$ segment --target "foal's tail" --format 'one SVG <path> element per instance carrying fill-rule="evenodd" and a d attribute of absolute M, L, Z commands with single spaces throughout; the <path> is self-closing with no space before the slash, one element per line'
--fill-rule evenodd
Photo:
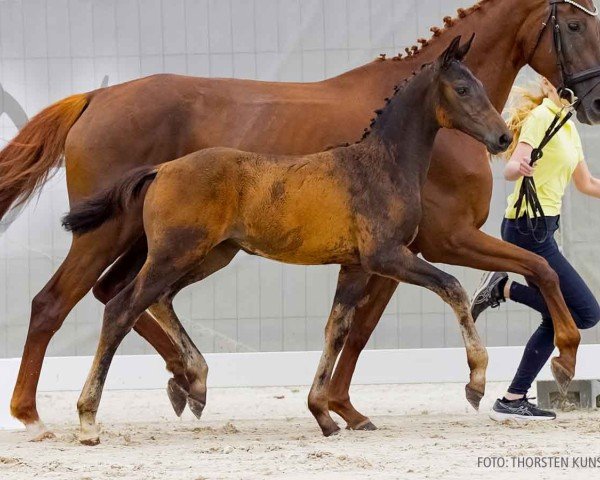
<path fill-rule="evenodd" d="M 8 210 L 22 204 L 38 189 L 43 185 L 48 178 L 52 169 L 60 165 L 64 151 L 66 139 L 69 131 L 87 107 L 91 98 L 89 94 L 77 94 L 64 99 L 44 109 L 30 120 L 7 146 L 0 151 L 0 219 L 6 214 Z"/>
<path fill-rule="evenodd" d="M 158 172 L 158 168 L 145 166 L 134 170 L 123 179 L 102 192 L 79 203 L 73 207 L 68 214 L 63 217 L 62 224 L 65 229 L 76 234 L 83 234 L 95 230 L 129 208 L 134 200 L 140 196 L 147 183 L 154 180 Z"/>

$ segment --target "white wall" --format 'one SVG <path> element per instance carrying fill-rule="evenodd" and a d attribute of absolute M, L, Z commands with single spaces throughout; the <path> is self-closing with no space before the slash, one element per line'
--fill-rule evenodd
<path fill-rule="evenodd" d="M 72 93 L 97 88 L 107 74 L 110 85 L 157 72 L 288 81 L 310 81 L 330 77 L 367 62 L 380 53 L 392 54 L 414 43 L 419 36 L 429 36 L 428 27 L 441 24 L 442 17 L 471 1 L 450 0 L 22 0 L 0 0 L 0 85 L 18 101 L 30 116 L 51 102 Z M 322 346 L 322 331 L 335 287 L 337 268 L 286 266 L 241 255 L 234 265 L 180 294 L 176 308 L 200 348 L 205 352 L 316 350 Z M 30 301 L 57 268 L 69 249 L 69 236 L 60 229 L 59 217 L 68 209 L 62 170 L 0 239 L 0 357 L 20 357 L 29 319 Z M 454 316 L 432 293 L 403 285 L 390 304 L 369 346 L 374 349 L 433 347 L 456 347 L 462 344 Z M 93 353 L 100 325 L 101 305 L 88 295 L 72 313 L 51 344 L 48 354 L 58 356 L 86 355 Z M 522 345 L 539 317 L 515 304 L 489 314 L 477 324 L 488 345 Z M 589 227 L 598 206 L 577 203 L 572 251 L 587 277 L 598 283 L 593 261 L 598 242 Z M 503 181 L 496 178 L 489 231 L 497 235 L 507 190 Z M 153 352 L 141 339 L 132 333 L 121 349 L 121 353 L 138 354 Z M 449 268 L 471 291 L 480 273 L 460 268 Z M 17 129 L 5 114 L 0 120 L 0 136 L 3 141 L 11 138 Z M 588 149 L 598 141 L 595 132 L 584 130 Z M 586 341 L 598 342 L 598 329 L 586 333 Z"/>

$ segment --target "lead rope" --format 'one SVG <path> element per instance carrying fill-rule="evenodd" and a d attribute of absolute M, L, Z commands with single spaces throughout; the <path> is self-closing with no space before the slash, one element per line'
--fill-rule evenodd
<path fill-rule="evenodd" d="M 534 178 L 533 177 L 523 177 L 517 202 L 515 204 L 517 222 L 516 223 L 518 232 L 525 235 L 530 234 L 538 244 L 546 241 L 549 235 L 549 231 L 544 212 L 538 196 Z M 533 167 L 537 161 L 541 159 L 544 154 L 543 150 L 546 146 L 570 119 L 573 115 L 574 111 L 571 104 L 567 113 L 561 121 L 561 116 L 566 107 L 564 107 L 559 111 L 546 131 L 544 136 L 538 147 L 533 149 L 531 155 L 529 165 Z M 521 215 L 523 208 L 526 221 L 527 229 L 523 231 L 520 227 L 518 221 Z M 536 233 L 539 221 L 543 221 L 544 227 L 544 231 L 542 236 L 538 237 Z"/>

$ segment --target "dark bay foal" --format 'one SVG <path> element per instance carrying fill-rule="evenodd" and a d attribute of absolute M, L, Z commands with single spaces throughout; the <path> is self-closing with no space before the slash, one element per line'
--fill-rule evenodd
<path fill-rule="evenodd" d="M 203 262 L 214 247 L 228 245 L 274 260 L 303 265 L 340 264 L 342 269 L 338 295 L 325 330 L 326 344 L 307 403 L 326 436 L 340 430 L 329 414 L 327 391 L 334 366 L 351 324 L 356 306 L 367 300 L 364 288 L 373 274 L 429 288 L 453 308 L 459 320 L 471 371 L 466 395 L 475 406 L 484 394 L 487 356 L 470 316 L 468 297 L 457 280 L 417 257 L 407 248 L 416 235 L 421 216 L 421 189 L 427 176 L 434 139 L 440 127 L 458 129 L 485 143 L 491 152 L 503 151 L 512 141 L 501 117 L 490 103 L 481 84 L 461 62 L 472 44 L 461 46 L 459 36 L 438 59 L 421 70 L 392 96 L 360 143 L 312 155 L 282 157 L 221 148 L 203 150 L 157 167 L 139 169 L 105 192 L 74 207 L 63 223 L 77 235 L 93 230 L 125 210 L 143 209 L 144 228 L 148 241 L 148 257 L 137 277 L 106 306 L 101 336 L 94 362 L 78 403 L 82 443 L 95 444 L 100 441 L 95 419 L 105 378 L 118 345 L 144 310 L 153 305 L 161 310 L 159 321 L 174 343 L 185 353 L 184 365 L 190 386 L 190 406 L 199 417 L 206 402 L 206 363 L 182 327 L 172 307 L 172 298 L 183 288 L 203 277 Z"/>

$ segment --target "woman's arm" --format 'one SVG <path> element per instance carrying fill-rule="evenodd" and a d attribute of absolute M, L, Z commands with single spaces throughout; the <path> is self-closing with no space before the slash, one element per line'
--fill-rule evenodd
<path fill-rule="evenodd" d="M 504 170 L 504 176 L 507 181 L 515 181 L 524 176 L 533 176 L 534 168 L 529 165 L 533 148 L 531 145 L 523 142 L 519 142 L 508 162 L 506 164 Z"/>
<path fill-rule="evenodd" d="M 592 176 L 585 160 L 582 160 L 576 168 L 573 174 L 573 181 L 577 190 L 584 194 L 598 198 L 600 198 L 600 180 Z"/>

